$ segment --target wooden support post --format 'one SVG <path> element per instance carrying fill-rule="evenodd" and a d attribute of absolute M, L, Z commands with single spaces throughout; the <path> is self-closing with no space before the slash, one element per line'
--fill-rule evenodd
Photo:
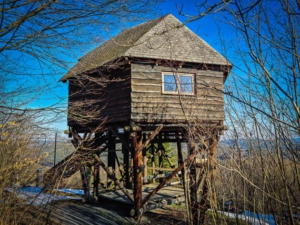
<path fill-rule="evenodd" d="M 116 156 L 115 149 L 115 144 L 114 139 L 112 135 L 112 133 L 110 130 L 108 133 L 108 153 L 107 157 L 108 167 L 111 167 L 112 170 L 115 171 L 115 154 Z"/>
<path fill-rule="evenodd" d="M 93 198 L 97 201 L 98 201 L 99 190 L 100 177 L 99 170 L 99 164 L 97 163 L 94 164 L 93 175 Z"/>
<path fill-rule="evenodd" d="M 37 176 L 36 183 L 36 187 L 41 187 L 43 182 L 43 169 L 41 168 L 37 170 Z"/>
<path fill-rule="evenodd" d="M 147 148 L 146 144 L 145 147 L 142 149 L 142 153 L 143 167 L 144 168 L 142 173 L 142 177 L 144 177 L 148 176 L 147 173 L 147 163 L 148 159 L 146 155 L 147 150 L 146 146 Z M 144 144 L 147 140 L 147 136 L 146 133 L 143 133 L 142 136 L 143 137 L 142 140 Z M 148 182 L 147 181 L 147 180 L 143 180 L 143 184 Z M 144 145 L 143 143 L 141 147 L 143 147 Z"/>
<path fill-rule="evenodd" d="M 163 156 L 164 152 L 162 143 L 162 133 L 159 133 L 158 149 L 159 164 L 159 168 L 163 168 Z M 163 178 L 160 178 L 159 181 L 160 183 L 163 182 Z M 163 174 L 163 171 L 161 170 L 159 170 L 159 174 Z"/>
<path fill-rule="evenodd" d="M 128 147 L 125 146 L 126 145 L 122 143 L 122 148 L 124 157 L 123 159 L 124 163 L 125 177 L 125 187 L 128 188 L 132 188 L 132 178 L 130 176 L 130 152 L 128 148 Z M 126 142 L 128 146 L 129 138 L 127 134 L 123 141 L 124 142 Z"/>
<path fill-rule="evenodd" d="M 125 175 L 125 187 L 128 188 L 132 188 L 132 178 L 130 175 L 130 171 L 131 167 L 130 162 L 130 154 L 132 154 L 132 149 L 129 144 L 129 135 L 130 127 L 125 127 L 124 130 L 127 131 L 123 134 L 118 133 L 116 129 L 117 128 L 111 128 L 111 130 L 115 136 L 117 136 L 120 140 L 122 145 L 123 159 L 123 164 Z M 115 153 L 116 159 L 118 161 L 117 155 Z M 118 165 L 120 168 L 119 162 Z"/>
<path fill-rule="evenodd" d="M 144 170 L 143 171 L 143 177 L 147 177 L 148 176 L 147 169 L 148 171 L 147 167 L 147 164 L 148 160 L 147 156 L 144 156 L 143 159 Z M 144 180 L 144 183 L 148 183 L 148 181 L 146 180 Z"/>
<path fill-rule="evenodd" d="M 209 155 L 208 163 L 203 163 L 201 167 L 197 164 L 195 160 L 191 163 L 190 168 L 190 184 L 189 182 L 190 187 L 191 209 L 191 219 L 190 224 L 195 225 L 203 225 L 205 221 L 205 214 L 207 210 L 207 201 L 209 189 L 209 184 L 211 180 L 213 172 L 214 156 L 216 148 L 218 142 L 216 138 L 210 138 L 209 143 L 205 143 L 205 150 Z"/>
<path fill-rule="evenodd" d="M 81 176 L 82 180 L 82 184 L 84 192 L 84 197 L 85 201 L 86 201 L 90 202 L 91 201 L 90 192 L 88 179 L 86 174 L 86 170 L 85 166 L 81 166 L 80 169 Z"/>
<path fill-rule="evenodd" d="M 152 168 L 152 174 L 154 177 L 155 173 L 155 150 L 153 142 L 151 145 L 151 150 L 152 158 L 151 158 L 153 170 Z M 155 177 L 152 181 L 152 183 L 155 183 Z"/>
<path fill-rule="evenodd" d="M 178 163 L 178 165 L 182 164 L 184 160 L 183 158 L 182 149 L 181 143 L 179 135 L 179 133 L 177 130 L 175 133 L 176 137 L 177 147 Z M 185 168 L 184 166 L 181 170 L 181 177 L 184 189 L 185 187 Z"/>
<path fill-rule="evenodd" d="M 141 207 L 142 195 L 142 166 L 143 162 L 142 161 L 142 151 L 138 151 L 139 149 L 142 145 L 142 139 L 141 132 L 137 132 L 133 133 L 132 143 L 133 151 L 133 165 L 134 185 L 134 204 L 135 218 L 138 222 L 141 218 L 141 215 L 137 214 L 137 213 Z"/>
<path fill-rule="evenodd" d="M 146 154 L 147 148 L 146 149 L 147 146 L 143 144 L 145 143 L 146 143 L 147 140 L 148 142 L 146 133 L 142 133 L 142 141 L 143 143 L 140 147 L 142 147 L 142 155 L 143 157 L 147 155 Z"/>
<path fill-rule="evenodd" d="M 197 176 L 196 159 L 192 160 L 189 166 L 190 171 L 189 172 L 189 183 L 190 193 L 189 198 L 190 196 L 189 207 L 190 213 L 189 224 L 194 225 L 198 225 L 199 217 L 199 205 L 197 199 Z M 195 148 L 195 141 L 192 136 L 192 134 L 189 134 L 189 144 L 190 150 L 189 154 L 191 155 L 194 154 Z"/>
<path fill-rule="evenodd" d="M 205 179 L 205 175 L 203 176 L 200 175 L 200 172 L 198 168 L 196 167 L 195 162 L 191 162 L 193 163 L 190 166 L 190 173 L 189 178 L 190 178 L 189 182 L 190 188 L 190 194 L 191 204 L 190 208 L 191 210 L 191 224 L 194 225 L 199 225 L 200 217 L 200 206 L 198 196 L 199 198 L 197 191 L 197 182 L 200 177 L 202 177 L 202 179 Z"/>
<path fill-rule="evenodd" d="M 211 183 L 212 175 L 213 177 L 214 163 L 214 158 L 216 149 L 218 142 L 219 138 L 217 135 L 212 139 L 210 140 L 209 147 L 209 151 L 208 168 L 206 168 L 208 172 L 207 175 L 206 180 L 204 176 L 202 179 L 205 179 L 204 182 L 203 190 L 200 191 L 202 191 L 202 195 L 200 199 L 199 198 L 200 211 L 199 220 L 198 224 L 204 224 L 205 220 L 205 214 L 207 210 L 207 201 L 209 189 L 209 183 Z"/>

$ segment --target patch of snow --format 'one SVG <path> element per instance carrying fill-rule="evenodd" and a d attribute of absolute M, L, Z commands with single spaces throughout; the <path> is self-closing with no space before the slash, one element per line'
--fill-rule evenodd
<path fill-rule="evenodd" d="M 39 206 L 44 205 L 54 200 L 80 200 L 82 199 L 78 197 L 68 196 L 62 196 L 51 194 L 47 194 L 42 192 L 42 188 L 40 187 L 28 187 L 22 188 L 19 187 L 15 188 L 6 188 L 5 190 L 16 194 L 17 196 L 18 197 L 24 199 L 26 202 L 26 204 L 31 204 L 35 206 Z"/>
<path fill-rule="evenodd" d="M 55 189 L 55 191 L 67 193 L 72 194 L 84 196 L 84 191 L 80 189 Z"/>
<path fill-rule="evenodd" d="M 236 218 L 237 215 L 239 219 L 244 220 L 249 222 L 253 225 L 276 225 L 274 218 L 272 215 L 256 213 L 245 211 L 245 213 L 236 215 L 236 213 L 227 212 L 221 211 L 217 211 L 231 218 Z"/>
<path fill-rule="evenodd" d="M 255 218 L 260 221 L 264 221 L 268 223 L 265 223 L 271 225 L 276 225 L 275 219 L 274 219 L 273 215 L 268 214 L 254 213 L 249 211 L 245 211 L 245 215 L 249 216 L 250 217 Z"/>

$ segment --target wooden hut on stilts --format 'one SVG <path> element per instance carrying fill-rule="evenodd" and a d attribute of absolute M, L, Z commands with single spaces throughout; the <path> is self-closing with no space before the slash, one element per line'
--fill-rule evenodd
<path fill-rule="evenodd" d="M 77 171 L 81 171 L 83 187 L 86 201 L 101 201 L 102 197 L 110 197 L 130 204 L 130 214 L 139 220 L 144 212 L 169 204 L 183 201 L 187 204 L 190 224 L 202 224 L 207 207 L 214 167 L 214 157 L 219 138 L 224 129 L 224 108 L 223 85 L 232 67 L 230 63 L 203 40 L 185 26 L 173 16 L 169 14 L 162 17 L 125 30 L 82 57 L 79 61 L 60 81 L 68 83 L 69 90 L 68 123 L 71 138 L 76 151 L 44 174 L 44 180 L 49 187 L 55 185 L 56 179 L 69 177 Z M 93 182 L 90 184 L 86 174 L 87 168 L 92 172 Z M 173 149 L 172 156 L 168 155 L 166 144 Z M 110 192 L 101 193 L 101 189 L 109 189 L 110 185 L 114 185 Z M 105 171 L 105 176 L 101 175 L 101 171 Z"/>

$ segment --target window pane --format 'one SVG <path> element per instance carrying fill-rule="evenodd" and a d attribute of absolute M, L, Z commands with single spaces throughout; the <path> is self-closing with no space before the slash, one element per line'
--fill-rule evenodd
<path fill-rule="evenodd" d="M 164 91 L 169 92 L 175 92 L 177 91 L 176 84 L 176 77 L 173 75 L 164 75 Z"/>
<path fill-rule="evenodd" d="M 193 93 L 193 81 L 192 76 L 180 76 L 180 88 L 181 92 L 188 93 Z"/>

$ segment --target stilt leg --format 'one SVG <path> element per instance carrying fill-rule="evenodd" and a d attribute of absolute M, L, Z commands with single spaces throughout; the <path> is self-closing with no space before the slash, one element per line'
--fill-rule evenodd
<path fill-rule="evenodd" d="M 212 182 L 210 182 L 212 179 L 214 167 L 214 158 L 215 152 L 217 145 L 218 141 L 218 137 L 216 137 L 210 141 L 209 157 L 208 162 L 208 167 L 207 169 L 208 173 L 205 181 L 204 182 L 204 186 L 202 192 L 203 193 L 201 198 L 200 201 L 200 217 L 199 224 L 204 224 L 205 220 L 205 214 L 207 210 L 207 202 L 208 194 L 210 186 L 208 185 Z"/>
<path fill-rule="evenodd" d="M 112 170 L 115 171 L 116 163 L 116 158 L 115 145 L 115 141 L 111 131 L 109 131 L 108 136 L 108 152 L 107 159 L 108 167 L 111 167 Z"/>
<path fill-rule="evenodd" d="M 130 153 L 128 149 L 123 145 L 122 144 L 122 149 L 124 153 L 124 159 L 123 157 L 124 162 L 125 178 L 125 187 L 128 188 L 132 188 L 132 181 L 130 175 Z M 127 144 L 129 140 L 128 136 L 126 136 L 125 141 L 127 141 Z"/>
<path fill-rule="evenodd" d="M 214 160 L 214 156 L 217 144 L 217 137 L 210 139 L 208 144 L 208 148 L 206 150 L 209 154 L 208 160 L 200 165 L 195 161 L 193 161 L 190 167 L 190 180 L 191 202 L 191 210 L 192 220 L 191 224 L 196 225 L 203 225 L 205 221 L 205 214 L 208 207 L 207 202 L 210 185 L 213 174 Z"/>
<path fill-rule="evenodd" d="M 93 197 L 97 202 L 99 198 L 98 199 L 99 189 L 100 178 L 99 174 L 100 176 L 99 171 L 99 164 L 94 164 L 93 176 L 94 180 L 93 185 Z"/>
<path fill-rule="evenodd" d="M 175 133 L 176 137 L 177 147 L 178 163 L 178 165 L 182 164 L 184 160 L 183 157 L 181 143 L 179 135 L 179 133 L 177 130 Z M 181 170 L 181 178 L 183 183 L 183 187 L 185 187 L 185 169 L 184 166 Z"/>
<path fill-rule="evenodd" d="M 159 159 L 158 157 L 159 163 L 159 168 L 163 168 L 163 153 L 164 149 L 163 151 L 162 138 L 162 133 L 159 133 L 158 151 L 158 153 Z M 159 178 L 159 181 L 160 183 L 163 182 L 163 178 Z M 163 171 L 161 170 L 159 170 L 159 174 L 163 174 Z"/>
<path fill-rule="evenodd" d="M 133 170 L 134 178 L 134 205 L 136 220 L 138 221 L 140 220 L 142 215 L 140 215 L 138 214 L 140 207 L 141 209 L 142 193 L 142 151 L 141 151 L 137 153 L 137 151 L 142 144 L 142 140 L 141 133 L 137 131 L 133 137 L 132 144 L 134 151 L 133 156 L 134 172 Z"/>
<path fill-rule="evenodd" d="M 89 184 L 86 172 L 86 170 L 85 166 L 81 166 L 80 169 L 81 176 L 82 180 L 82 182 L 84 193 L 84 199 L 89 202 L 90 201 L 91 201 L 90 193 Z"/>

